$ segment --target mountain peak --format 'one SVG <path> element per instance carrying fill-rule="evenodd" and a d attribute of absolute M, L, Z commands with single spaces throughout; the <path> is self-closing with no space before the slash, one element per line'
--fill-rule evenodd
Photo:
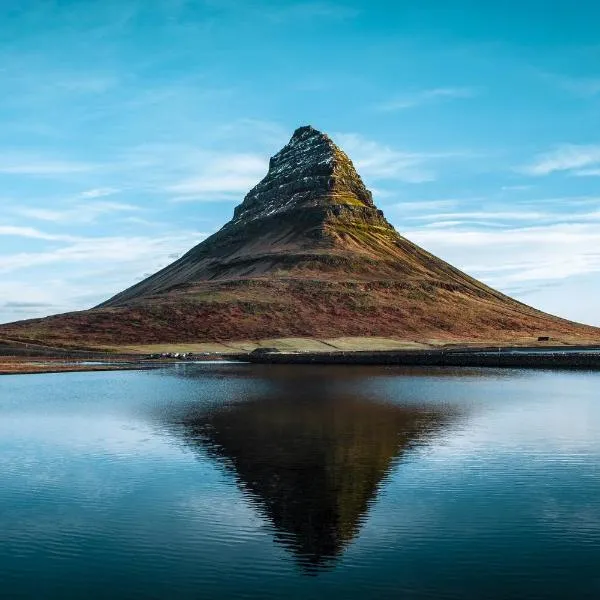
<path fill-rule="evenodd" d="M 235 210 L 233 223 L 246 222 L 302 208 L 339 204 L 373 206 L 372 196 L 365 186 L 348 156 L 332 141 L 330 137 L 309 125 L 297 128 L 288 143 L 270 159 L 268 173 L 246 196 L 243 202 Z"/>
<path fill-rule="evenodd" d="M 312 137 L 318 136 L 329 139 L 328 136 L 310 125 L 305 125 L 297 128 L 294 132 L 292 136 L 291 140 L 297 139 L 298 140 L 303 140 Z"/>

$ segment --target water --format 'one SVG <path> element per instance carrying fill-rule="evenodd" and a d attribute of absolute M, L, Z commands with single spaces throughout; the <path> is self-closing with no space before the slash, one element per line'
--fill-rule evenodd
<path fill-rule="evenodd" d="M 331 598 L 600 598 L 600 374 L 483 369 L 274 366 L 227 364 L 184 364 L 151 371 L 8 376 L 0 378 L 0 586 L 2 598 Z"/>
<path fill-rule="evenodd" d="M 503 348 L 501 347 L 496 350 L 495 349 L 478 351 L 468 350 L 462 351 L 469 354 L 523 354 L 527 355 L 536 354 L 548 355 L 565 354 L 581 354 L 585 355 L 589 354 L 594 355 L 600 353 L 600 348 L 583 347 L 579 347 L 535 348 Z"/>

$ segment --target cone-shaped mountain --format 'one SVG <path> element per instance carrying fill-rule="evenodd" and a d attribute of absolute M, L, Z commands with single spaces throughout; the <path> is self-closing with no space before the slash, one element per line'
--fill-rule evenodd
<path fill-rule="evenodd" d="M 175 287 L 204 281 L 229 280 L 268 275 L 289 276 L 301 270 L 340 275 L 343 280 L 351 273 L 360 273 L 362 277 L 373 278 L 373 252 L 380 254 L 382 261 L 400 238 L 373 203 L 372 198 L 350 160 L 328 137 L 308 125 L 297 129 L 288 144 L 271 159 L 266 177 L 248 193 L 241 204 L 235 209 L 233 219 L 220 230 L 170 266 L 137 285 L 116 296 L 101 306 L 120 306 L 136 299 L 166 293 Z"/>
<path fill-rule="evenodd" d="M 378 209 L 348 156 L 326 135 L 307 125 L 296 130 L 288 144 L 271 158 L 267 175 L 244 198 L 227 224 L 169 266 L 91 310 L 1 326 L 0 333 L 41 340 L 93 344 L 145 343 L 298 337 L 379 336 L 420 341 L 426 340 L 509 342 L 544 335 L 577 342 L 600 340 L 600 330 L 545 314 L 508 297 L 461 272 L 399 235 Z"/>

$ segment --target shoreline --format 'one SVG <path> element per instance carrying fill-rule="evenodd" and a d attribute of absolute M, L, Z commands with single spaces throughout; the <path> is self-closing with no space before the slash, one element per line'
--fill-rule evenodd
<path fill-rule="evenodd" d="M 140 362 L 132 362 L 128 364 L 110 364 L 107 360 L 107 364 L 84 364 L 71 360 L 67 362 L 55 361 L 51 362 L 43 359 L 41 360 L 32 360 L 0 361 L 0 376 L 17 375 L 25 375 L 59 373 L 80 372 L 125 371 L 128 370 L 146 370 L 156 368 L 159 366 Z"/>
<path fill-rule="evenodd" d="M 0 376 L 7 375 L 24 375 L 58 373 L 79 372 L 98 372 L 144 370 L 153 370 L 176 364 L 189 364 L 195 362 L 210 363 L 218 361 L 222 357 L 215 357 L 204 360 L 194 359 L 193 361 L 189 359 L 162 359 L 158 360 L 145 356 L 131 357 L 118 359 L 104 356 L 100 357 L 96 356 L 92 359 L 87 358 L 83 359 L 71 358 L 67 359 L 40 357 L 0 357 Z M 236 355 L 235 361 L 240 362 Z"/>
<path fill-rule="evenodd" d="M 307 351 L 295 351 L 291 352 L 269 351 L 240 352 L 202 357 L 160 358 L 150 355 L 106 355 L 58 357 L 38 356 L 0 356 L 0 375 L 24 375 L 73 372 L 92 372 L 155 369 L 176 364 L 208 363 L 223 359 L 240 363 L 255 364 L 315 365 L 427 366 L 547 369 L 600 370 L 600 346 L 511 347 L 452 347 L 443 349 L 348 351 L 313 352 Z"/>

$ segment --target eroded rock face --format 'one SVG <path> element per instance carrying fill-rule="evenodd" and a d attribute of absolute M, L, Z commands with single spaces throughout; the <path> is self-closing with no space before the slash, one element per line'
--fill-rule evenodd
<path fill-rule="evenodd" d="M 326 135 L 310 126 L 303 126 L 295 131 L 289 143 L 271 158 L 267 175 L 248 193 L 241 204 L 235 209 L 233 219 L 203 245 L 212 252 L 244 246 L 244 251 L 259 240 L 273 252 L 283 251 L 288 254 L 301 248 L 305 251 L 310 251 L 345 246 L 340 233 L 369 229 L 382 233 L 395 242 L 401 238 L 374 204 L 371 192 L 367 189 L 349 157 Z M 278 234 L 276 245 L 269 242 L 274 233 Z"/>
<path fill-rule="evenodd" d="M 250 221 L 303 208 L 308 209 L 320 206 L 340 204 L 373 207 L 372 195 L 366 188 L 347 155 L 336 146 L 328 136 L 309 126 L 305 126 L 296 130 L 288 144 L 270 159 L 268 175 L 247 194 L 244 200 L 235 210 L 232 225 L 246 224 Z"/>

